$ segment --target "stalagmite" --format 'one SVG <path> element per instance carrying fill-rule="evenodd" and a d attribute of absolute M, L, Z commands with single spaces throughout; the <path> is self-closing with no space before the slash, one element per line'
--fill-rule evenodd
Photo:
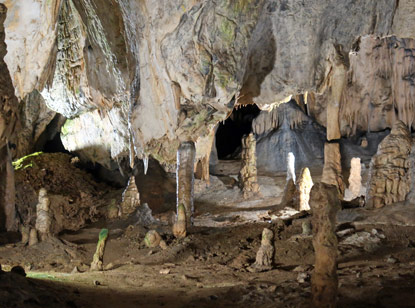
<path fill-rule="evenodd" d="M 378 208 L 398 202 L 405 201 L 406 197 L 410 190 L 410 171 L 409 173 L 410 161 L 409 157 L 411 150 L 411 138 L 410 133 L 406 125 L 400 121 L 396 121 L 389 135 L 379 144 L 377 152 L 372 158 L 370 166 L 366 197 L 368 207 Z"/>
<path fill-rule="evenodd" d="M 298 180 L 297 184 L 297 188 L 299 193 L 299 211 L 305 211 L 310 210 L 309 202 L 310 192 L 313 185 L 313 183 L 309 169 L 306 167 L 302 169 L 300 177 Z"/>
<path fill-rule="evenodd" d="M 102 271 L 103 269 L 103 258 L 105 247 L 106 241 L 108 237 L 108 229 L 101 229 L 100 233 L 99 234 L 99 238 L 95 254 L 94 254 L 90 269 L 92 271 Z"/>
<path fill-rule="evenodd" d="M 184 205 L 186 220 L 186 225 L 191 227 L 194 208 L 193 202 L 194 184 L 194 175 L 195 147 L 194 143 L 191 141 L 187 142 L 183 142 L 180 146 L 177 152 L 177 169 L 176 174 L 177 196 L 177 213 L 179 213 L 179 209 L 180 205 Z"/>
<path fill-rule="evenodd" d="M 351 162 L 351 166 L 350 173 L 348 181 L 349 181 L 349 186 L 347 190 L 346 188 L 345 195 L 345 200 L 349 201 L 354 199 L 360 196 L 361 186 L 361 162 L 360 158 L 352 158 Z"/>
<path fill-rule="evenodd" d="M 295 168 L 295 157 L 293 153 L 291 152 L 289 152 L 287 156 L 287 183 L 291 178 L 295 184 L 296 181 Z"/>
<path fill-rule="evenodd" d="M 313 245 L 315 253 L 315 264 L 314 271 L 311 282 L 312 294 L 312 303 L 314 308 L 329 307 L 336 307 L 336 301 L 338 285 L 337 271 L 337 238 L 335 233 L 336 221 L 336 213 L 340 207 L 340 202 L 338 198 L 338 192 L 335 186 L 322 183 L 318 183 L 313 186 L 310 196 L 310 204 L 312 211 L 313 241 Z"/>
<path fill-rule="evenodd" d="M 127 188 L 124 190 L 123 195 L 121 206 L 121 214 L 125 217 L 133 213 L 140 205 L 140 195 L 137 188 L 135 181 L 135 177 L 131 176 L 128 182 Z"/>
<path fill-rule="evenodd" d="M 253 196 L 259 193 L 259 186 L 257 182 L 256 154 L 256 141 L 254 136 L 252 133 L 242 138 L 242 167 L 239 173 L 239 185 L 243 192 L 244 198 L 248 198 Z"/>
<path fill-rule="evenodd" d="M 21 242 L 24 246 L 25 245 L 29 243 L 30 227 L 25 226 L 21 225 L 20 227 L 20 231 L 22 238 L 21 237 Z"/>
<path fill-rule="evenodd" d="M 36 223 L 35 227 L 38 232 L 41 241 L 45 240 L 51 236 L 51 216 L 49 211 L 50 205 L 50 201 L 48 197 L 46 189 L 42 188 L 39 191 L 38 203 L 36 207 Z"/>
<path fill-rule="evenodd" d="M 30 230 L 29 237 L 29 246 L 32 246 L 38 243 L 38 239 L 37 230 L 35 228 L 31 228 Z"/>
<path fill-rule="evenodd" d="M 144 239 L 144 241 L 147 247 L 152 248 L 159 246 L 162 239 L 160 235 L 157 231 L 153 230 L 149 230 L 151 231 L 148 231 Z"/>
<path fill-rule="evenodd" d="M 180 204 L 178 207 L 178 211 L 176 221 L 173 226 L 173 233 L 176 238 L 182 238 L 186 237 L 187 230 L 186 229 L 186 215 L 185 208 L 183 204 Z"/>
<path fill-rule="evenodd" d="M 324 164 L 321 182 L 332 185 L 336 186 L 338 189 L 339 195 L 342 196 L 344 195 L 344 189 L 345 191 L 342 175 L 340 150 L 339 143 L 330 143 L 326 142 L 324 149 Z"/>
<path fill-rule="evenodd" d="M 272 269 L 272 265 L 274 252 L 273 240 L 274 236 L 273 231 L 265 227 L 262 233 L 261 246 L 257 253 L 255 262 L 249 270 L 255 272 L 265 271 Z"/>

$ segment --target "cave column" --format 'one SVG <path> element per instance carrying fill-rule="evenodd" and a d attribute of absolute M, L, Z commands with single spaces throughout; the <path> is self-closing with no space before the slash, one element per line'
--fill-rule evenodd
<path fill-rule="evenodd" d="M 312 212 L 313 244 L 315 255 L 315 264 L 314 271 L 312 275 L 311 285 L 312 295 L 312 306 L 316 308 L 326 307 L 327 308 L 336 307 L 336 302 L 338 285 L 337 268 L 337 256 L 338 252 L 337 247 L 338 244 L 335 232 L 336 222 L 336 213 L 340 207 L 337 190 L 335 186 L 322 183 L 318 183 L 313 186 L 310 195 L 310 204 Z"/>
<path fill-rule="evenodd" d="M 239 173 L 239 185 L 243 192 L 244 198 L 248 198 L 259 193 L 259 186 L 257 182 L 256 152 L 256 141 L 254 136 L 252 133 L 242 138 L 242 167 Z"/>
<path fill-rule="evenodd" d="M 181 144 L 177 152 L 177 169 L 176 174 L 177 196 L 177 213 L 179 213 L 180 206 L 184 206 L 186 217 L 186 223 L 188 227 L 192 225 L 194 206 L 193 202 L 194 184 L 194 167 L 195 157 L 196 151 L 194 142 L 189 141 L 181 143 Z"/>
<path fill-rule="evenodd" d="M 340 146 L 338 142 L 330 143 L 326 141 L 324 148 L 324 164 L 321 182 L 331 185 L 333 185 L 337 187 L 340 196 L 343 197 L 345 189 L 342 174 L 341 161 Z"/>

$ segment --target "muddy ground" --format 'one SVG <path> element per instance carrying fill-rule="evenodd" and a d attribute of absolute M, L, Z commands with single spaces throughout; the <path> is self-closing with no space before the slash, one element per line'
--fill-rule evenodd
<path fill-rule="evenodd" d="M 281 209 L 281 219 L 270 220 L 267 212 L 279 203 L 285 182 L 284 175 L 273 177 L 260 176 L 261 196 L 248 200 L 243 200 L 236 183 L 232 164 L 227 164 L 217 176 L 212 176 L 210 187 L 201 181 L 196 181 L 195 216 L 195 226 L 185 240 L 174 239 L 169 224 L 172 209 L 166 209 L 156 203 L 153 214 L 160 222 L 145 227 L 136 224 L 135 215 L 125 220 L 108 220 L 102 219 L 76 231 L 64 231 L 49 240 L 30 247 L 21 245 L 17 234 L 0 235 L 0 263 L 5 272 L 0 274 L 0 307 L 308 307 L 310 300 L 310 278 L 312 274 L 314 260 L 311 236 L 302 234 L 302 225 L 310 216 L 290 220 L 293 210 Z M 344 210 L 338 213 L 339 262 L 338 266 L 339 284 L 339 296 L 338 307 L 415 307 L 415 206 L 405 206 L 397 204 L 386 209 L 368 211 L 363 208 Z M 260 245 L 261 233 L 264 227 L 270 228 L 275 234 L 275 253 L 273 270 L 256 273 L 249 271 Z M 111 231 L 105 251 L 103 272 L 90 272 L 89 268 L 96 245 L 99 231 L 105 226 Z M 167 249 L 147 248 L 143 242 L 146 231 L 156 229 L 167 243 Z M 9 271 L 15 266 L 24 267 L 27 277 Z M 319 174 L 314 174 L 313 179 L 318 180 Z"/>

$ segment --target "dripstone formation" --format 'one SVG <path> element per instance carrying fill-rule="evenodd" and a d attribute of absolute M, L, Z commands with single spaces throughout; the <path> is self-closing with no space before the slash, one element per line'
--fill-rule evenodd
<path fill-rule="evenodd" d="M 239 173 L 239 183 L 241 190 L 242 188 L 244 198 L 248 198 L 253 196 L 259 193 L 259 186 L 257 182 L 256 154 L 256 141 L 254 136 L 252 133 L 242 138 L 242 167 Z"/>
<path fill-rule="evenodd" d="M 379 208 L 397 202 L 404 201 L 410 189 L 410 174 L 409 170 L 410 164 L 409 156 L 411 152 L 411 137 L 408 129 L 404 123 L 400 121 L 396 121 L 393 126 L 391 132 L 379 145 L 377 153 L 372 158 L 370 165 L 369 176 L 367 188 L 367 194 L 366 198 L 368 207 Z"/>

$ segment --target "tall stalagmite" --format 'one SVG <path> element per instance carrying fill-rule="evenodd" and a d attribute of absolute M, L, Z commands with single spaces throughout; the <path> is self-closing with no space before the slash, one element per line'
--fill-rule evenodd
<path fill-rule="evenodd" d="M 316 183 L 311 190 L 310 197 L 310 204 L 312 211 L 313 241 L 313 245 L 315 253 L 315 265 L 314 272 L 312 276 L 312 301 L 313 307 L 318 308 L 325 307 L 330 308 L 336 306 L 336 301 L 338 285 L 337 268 L 337 256 L 338 252 L 337 247 L 338 242 L 335 231 L 336 223 L 336 213 L 340 207 L 340 202 L 338 198 L 338 192 L 335 186 L 322 183 Z"/>
<path fill-rule="evenodd" d="M 177 213 L 179 213 L 179 208 L 182 204 L 184 206 L 186 215 L 186 223 L 188 227 L 192 225 L 194 206 L 193 202 L 194 184 L 194 171 L 195 153 L 196 151 L 194 142 L 189 141 L 181 143 L 181 144 L 177 152 L 177 169 L 176 174 L 177 196 Z"/>
<path fill-rule="evenodd" d="M 345 196 L 345 200 L 351 200 L 356 198 L 360 196 L 361 186 L 361 162 L 360 158 L 355 157 L 351 159 L 351 165 L 349 179 L 348 178 L 349 186 L 347 190 L 346 188 Z"/>
<path fill-rule="evenodd" d="M 331 185 L 333 185 L 337 187 L 340 195 L 343 196 L 345 188 L 342 176 L 341 157 L 339 143 L 330 143 L 326 142 L 324 149 L 324 164 L 322 177 L 321 182 Z"/>
<path fill-rule="evenodd" d="M 379 208 L 397 202 L 404 201 L 410 189 L 410 174 L 409 170 L 410 164 L 409 156 L 411 151 L 411 138 L 410 133 L 406 125 L 400 121 L 396 121 L 394 124 L 390 134 L 379 144 L 377 153 L 372 158 L 370 165 L 369 175 L 366 198 L 368 207 Z"/>
<path fill-rule="evenodd" d="M 252 133 L 242 138 L 242 167 L 239 173 L 239 185 L 243 192 L 244 198 L 248 198 L 254 195 L 259 193 L 259 186 L 257 182 L 256 154 L 256 141 L 254 136 Z"/>
<path fill-rule="evenodd" d="M 312 190 L 313 183 L 309 169 L 306 167 L 302 169 L 300 176 L 297 182 L 297 188 L 299 195 L 298 201 L 299 205 L 299 210 L 301 211 L 305 211 L 310 210 L 309 202 L 310 194 L 311 188 Z"/>

